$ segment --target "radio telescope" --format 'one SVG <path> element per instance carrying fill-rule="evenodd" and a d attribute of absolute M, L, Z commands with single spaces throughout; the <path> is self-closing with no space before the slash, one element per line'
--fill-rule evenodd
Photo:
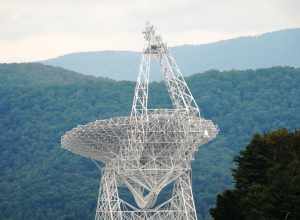
<path fill-rule="evenodd" d="M 62 147 L 72 152 L 104 163 L 96 211 L 95 220 L 168 220 L 197 219 L 192 191 L 191 178 L 191 162 L 199 146 L 206 143 L 216 137 L 219 129 L 210 121 L 202 118 L 198 107 L 174 59 L 170 54 L 167 46 L 151 24 L 147 24 L 144 32 L 145 46 L 143 50 L 141 62 L 134 95 L 131 113 L 129 117 L 118 117 L 105 120 L 101 120 L 78 126 L 70 131 L 66 132 L 61 141 Z M 148 109 L 148 88 L 151 59 L 158 60 L 165 84 L 172 103 L 173 109 Z M 127 201 L 119 195 L 119 187 L 125 187 L 133 197 L 132 201 Z M 159 194 L 166 188 L 171 188 L 172 192 L 166 198 L 158 199 Z"/>

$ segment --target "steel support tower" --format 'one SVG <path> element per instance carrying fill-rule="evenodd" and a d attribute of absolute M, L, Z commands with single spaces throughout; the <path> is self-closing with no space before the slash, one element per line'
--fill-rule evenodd
<path fill-rule="evenodd" d="M 218 129 L 212 121 L 203 119 L 200 115 L 199 109 L 174 59 L 170 54 L 167 46 L 151 24 L 147 24 L 144 31 L 145 45 L 142 56 L 130 117 L 120 117 L 104 120 L 100 120 L 79 126 L 67 132 L 62 138 L 62 146 L 66 149 L 97 161 L 101 161 L 106 164 L 102 171 L 95 220 L 101 220 L 186 220 L 196 220 L 197 218 L 192 190 L 191 177 L 191 162 L 199 146 L 213 139 L 218 134 Z M 169 109 L 148 109 L 148 90 L 151 60 L 159 61 L 161 71 L 173 108 Z M 121 187 L 127 190 L 133 199 L 124 198 L 118 193 Z M 169 193 L 161 194 L 169 188 Z"/>

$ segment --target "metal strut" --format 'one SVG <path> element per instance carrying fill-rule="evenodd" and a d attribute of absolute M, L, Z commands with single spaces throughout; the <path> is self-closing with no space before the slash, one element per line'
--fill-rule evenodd
<path fill-rule="evenodd" d="M 199 108 L 187 85 L 179 68 L 176 63 L 174 58 L 170 54 L 168 50 L 167 44 L 163 42 L 161 37 L 156 32 L 153 26 L 148 23 L 144 32 L 143 31 L 146 44 L 143 53 L 142 61 L 140 67 L 140 71 L 138 77 L 132 109 L 131 116 L 137 116 L 138 113 L 143 114 L 147 114 L 148 88 L 149 78 L 149 74 L 151 59 L 158 59 L 163 77 L 174 108 L 179 109 L 184 109 L 190 114 L 194 114 L 200 116 Z"/>

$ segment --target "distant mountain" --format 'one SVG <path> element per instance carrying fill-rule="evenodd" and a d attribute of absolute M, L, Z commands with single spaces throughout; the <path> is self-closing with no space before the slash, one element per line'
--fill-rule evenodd
<path fill-rule="evenodd" d="M 300 28 L 295 29 L 290 29 L 272 32 L 252 37 L 243 37 L 206 44 L 196 45 L 184 45 L 171 48 L 172 53 L 176 59 L 184 75 L 187 76 L 198 72 L 202 72 L 211 69 L 227 70 L 236 69 L 240 69 L 263 68 L 281 65 L 282 66 L 288 65 L 298 67 L 300 66 Z M 43 61 L 43 63 L 55 66 L 59 66 L 68 69 L 82 73 L 97 76 L 108 77 L 117 80 L 136 80 L 140 59 L 140 53 L 131 51 L 100 51 L 96 52 L 84 52 L 74 53 Z M 159 75 L 157 65 L 155 65 L 154 75 L 153 79 L 159 79 Z"/>
<path fill-rule="evenodd" d="M 128 115 L 130 110 L 135 85 L 133 82 L 119 81 L 86 76 L 62 69 L 40 64 L 0 64 L 0 219 L 11 220 L 41 220 L 94 219 L 95 209 L 99 183 L 99 171 L 91 160 L 73 154 L 60 148 L 60 136 L 77 125 L 104 118 Z M 300 116 L 300 68 L 282 67 L 275 67 L 266 69 L 239 71 L 228 71 L 224 72 L 214 71 L 193 75 L 186 78 L 188 84 L 201 110 L 202 116 L 215 122 L 220 127 L 220 132 L 216 139 L 200 148 L 193 163 L 193 189 L 199 220 L 204 220 L 208 210 L 215 202 L 216 194 L 232 186 L 231 172 L 232 164 L 232 159 L 240 150 L 244 148 L 254 133 L 267 131 L 282 127 L 292 129 L 299 128 Z M 170 107 L 170 101 L 162 82 L 151 82 L 149 92 L 151 108 L 164 107 Z M 128 198 L 128 193 L 120 191 L 122 198 Z"/>

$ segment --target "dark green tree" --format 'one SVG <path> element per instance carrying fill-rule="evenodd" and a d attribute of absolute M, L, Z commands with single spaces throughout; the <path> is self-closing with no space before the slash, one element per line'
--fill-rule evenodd
<path fill-rule="evenodd" d="M 227 190 L 217 197 L 217 203 L 215 208 L 211 209 L 211 215 L 217 220 L 233 219 L 246 220 L 256 219 L 257 220 L 295 220 L 300 219 L 300 131 L 290 132 L 286 129 L 281 129 L 262 135 L 256 134 L 248 146 L 234 160 L 237 166 L 233 171 L 233 175 L 235 182 L 235 189 L 231 190 Z"/>

